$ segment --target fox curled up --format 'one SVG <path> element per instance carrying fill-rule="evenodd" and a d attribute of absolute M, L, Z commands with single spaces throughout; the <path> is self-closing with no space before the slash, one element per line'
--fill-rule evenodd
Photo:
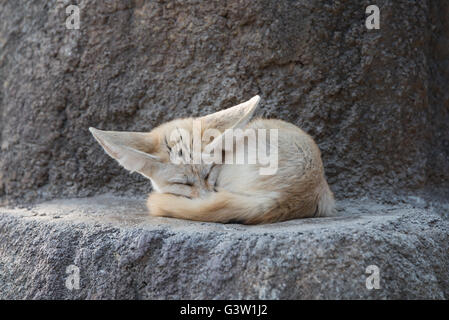
<path fill-rule="evenodd" d="M 251 121 L 252 116 L 258 105 L 260 97 L 256 96 L 248 101 L 233 107 L 203 117 L 179 119 L 163 124 L 147 133 L 106 131 L 90 128 L 91 133 L 108 154 L 128 170 L 138 172 L 151 180 L 154 191 L 149 196 L 147 205 L 151 215 L 210 222 L 254 224 L 277 222 L 297 218 L 328 216 L 333 215 L 335 208 L 334 198 L 326 180 L 319 148 L 310 136 L 294 125 L 280 120 L 270 119 L 256 119 Z"/>

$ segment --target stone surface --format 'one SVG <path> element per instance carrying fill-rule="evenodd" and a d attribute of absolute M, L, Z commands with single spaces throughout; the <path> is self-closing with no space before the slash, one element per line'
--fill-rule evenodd
<path fill-rule="evenodd" d="M 365 29 L 365 9 L 372 1 L 275 0 L 153 1 L 69 1 L 79 4 L 81 15 L 80 30 L 70 30 L 65 27 L 67 1 L 2 1 L 0 9 L 0 202 L 13 204 L 60 197 L 86 196 L 108 192 L 132 195 L 150 191 L 150 183 L 137 175 L 130 175 L 105 154 L 88 133 L 89 126 L 105 129 L 147 131 L 166 120 L 191 115 L 202 115 L 231 106 L 256 94 L 262 97 L 260 116 L 277 117 L 299 125 L 314 137 L 322 150 L 327 176 L 338 199 L 369 194 L 387 198 L 394 192 L 446 185 L 449 177 L 449 92 L 446 87 L 449 80 L 449 3 L 445 1 L 380 0 L 375 3 L 381 8 L 381 30 Z"/>
<path fill-rule="evenodd" d="M 268 225 L 252 226 L 190 222 L 175 219 L 150 217 L 146 214 L 143 200 L 103 196 L 86 199 L 59 200 L 19 209 L 0 209 L 0 298 L 67 299 L 109 299 L 113 298 L 142 299 L 213 299 L 259 298 L 264 299 L 350 299 L 449 298 L 449 222 L 433 212 L 431 207 L 389 205 L 368 201 L 341 201 L 338 217 L 306 219 Z M 378 266 L 380 273 L 380 290 L 366 289 L 366 268 L 369 264 Z M 65 285 L 69 275 L 65 272 L 70 265 L 78 266 L 80 273 L 80 289 L 70 291 Z"/>

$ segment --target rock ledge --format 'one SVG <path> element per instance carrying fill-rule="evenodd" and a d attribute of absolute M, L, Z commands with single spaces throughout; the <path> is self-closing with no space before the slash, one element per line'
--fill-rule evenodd
<path fill-rule="evenodd" d="M 333 218 L 306 219 L 261 226 L 225 225 L 149 217 L 146 213 L 143 199 L 120 198 L 106 195 L 92 198 L 56 200 L 24 209 L 0 208 L 0 298 L 5 299 L 255 299 L 314 299 L 449 298 L 449 222 L 430 210 L 403 205 L 384 205 L 369 201 L 347 201 L 338 203 L 341 208 L 338 216 Z M 366 268 L 370 265 L 377 265 L 380 271 L 380 290 L 366 289 Z M 67 269 L 71 265 L 77 266 L 80 273 L 79 289 L 70 290 L 66 287 Z"/>

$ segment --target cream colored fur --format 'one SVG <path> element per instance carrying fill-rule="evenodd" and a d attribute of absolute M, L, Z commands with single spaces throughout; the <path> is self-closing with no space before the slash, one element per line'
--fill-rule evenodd
<path fill-rule="evenodd" d="M 248 224 L 267 223 L 297 218 L 328 216 L 334 213 L 335 207 L 333 194 L 326 181 L 319 149 L 311 137 L 295 125 L 279 120 L 258 119 L 250 121 L 260 99 L 258 95 L 243 104 L 197 119 L 201 121 L 202 132 L 207 129 L 215 129 L 222 133 L 227 129 L 278 129 L 278 169 L 274 175 L 260 175 L 260 164 L 183 164 L 188 153 L 192 153 L 191 141 L 170 141 L 171 135 L 174 131 L 184 130 L 191 133 L 195 118 L 191 118 L 175 120 L 161 125 L 148 133 L 102 131 L 90 127 L 91 132 L 107 153 L 130 171 L 136 171 L 149 178 L 156 187 L 154 192 L 150 194 L 147 204 L 151 215 L 222 223 L 233 222 Z M 211 141 L 202 141 L 201 150 L 216 143 L 220 139 L 224 139 L 222 134 Z M 181 164 L 174 164 L 171 160 L 173 156 L 181 157 Z M 224 158 L 230 153 L 223 147 Z"/>

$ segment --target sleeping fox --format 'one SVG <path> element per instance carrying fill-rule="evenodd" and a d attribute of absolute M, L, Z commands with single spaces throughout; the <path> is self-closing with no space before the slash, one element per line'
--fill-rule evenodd
<path fill-rule="evenodd" d="M 311 137 L 295 125 L 280 120 L 268 119 L 259 119 L 251 120 L 260 100 L 258 95 L 248 101 L 238 105 L 203 117 L 179 119 L 165 123 L 147 133 L 106 131 L 89 128 L 95 138 L 108 154 L 128 170 L 138 172 L 151 180 L 153 191 L 148 198 L 147 205 L 151 215 L 211 222 L 253 224 L 269 223 L 298 218 L 326 216 L 333 215 L 335 208 L 334 197 L 325 177 L 319 148 Z"/>

